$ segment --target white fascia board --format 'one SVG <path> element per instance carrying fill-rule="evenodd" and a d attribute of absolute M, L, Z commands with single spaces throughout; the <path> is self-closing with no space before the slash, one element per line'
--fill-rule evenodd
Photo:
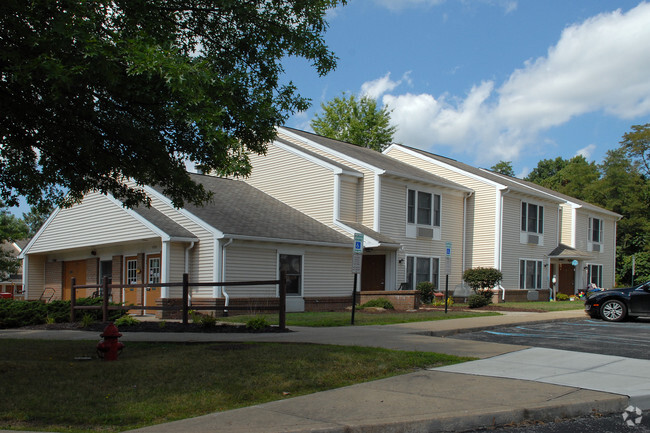
<path fill-rule="evenodd" d="M 207 231 L 211 233 L 215 238 L 219 239 L 224 237 L 223 232 L 204 221 L 185 209 L 179 209 L 174 207 L 170 199 L 165 196 L 149 186 L 145 186 L 144 188 L 147 194 L 155 196 L 171 208 L 194 222 L 199 225 Z M 183 225 L 179 223 L 179 225 Z"/>
<path fill-rule="evenodd" d="M 285 129 L 280 127 L 279 129 L 282 133 L 302 142 L 308 145 L 318 149 L 324 152 L 340 158 L 346 161 L 367 169 L 371 171 L 375 174 L 384 174 L 386 171 L 368 163 L 331 149 L 328 147 L 319 144 L 311 140 L 305 138 Z"/>
<path fill-rule="evenodd" d="M 352 170 L 347 170 L 337 166 L 329 163 L 323 159 L 317 158 L 302 151 L 293 147 L 289 146 L 277 141 L 276 140 L 273 144 L 278 147 L 286 151 L 287 151 L 318 165 L 332 171 L 335 174 L 344 174 L 359 178 L 363 178 L 363 174 L 359 172 Z"/>
<path fill-rule="evenodd" d="M 383 152 L 385 153 L 393 148 L 401 151 L 410 155 L 434 164 L 472 179 L 494 187 L 500 189 L 508 188 L 504 185 L 475 174 L 438 160 L 421 154 L 412 150 L 399 145 L 400 144 L 393 144 Z"/>
<path fill-rule="evenodd" d="M 454 191 L 460 195 L 464 195 L 467 193 L 473 193 L 472 189 L 465 187 L 459 184 L 454 185 L 447 183 L 437 182 L 429 180 L 424 179 L 416 176 L 410 176 L 406 174 L 398 173 L 394 173 L 389 171 L 385 171 L 384 175 L 421 183 L 423 183 L 435 186 L 439 188 L 443 188 Z"/>
<path fill-rule="evenodd" d="M 61 211 L 61 207 L 57 207 L 52 213 L 41 227 L 30 241 L 21 252 L 18 256 L 19 259 L 23 259 L 28 252 L 32 246 L 38 239 L 41 235 L 43 231 L 47 228 L 56 216 Z"/>
<path fill-rule="evenodd" d="M 508 182 L 509 181 L 518 185 L 526 189 L 531 190 L 537 193 L 537 195 L 542 195 L 546 197 L 549 197 L 556 201 L 560 203 L 570 203 L 570 201 L 552 194 L 550 193 L 522 183 L 517 181 L 515 178 L 508 178 Z M 500 173 L 490 172 L 489 173 L 500 177 L 504 177 Z M 488 172 L 488 171 L 480 167 L 480 170 Z"/>
<path fill-rule="evenodd" d="M 380 246 L 380 242 L 377 240 L 367 235 L 364 235 L 364 248 L 374 248 Z M 350 234 L 352 238 L 357 231 L 335 219 L 334 224 Z"/>
<path fill-rule="evenodd" d="M 258 236 L 236 235 L 228 234 L 223 235 L 229 239 L 253 241 L 275 243 L 279 243 L 299 245 L 319 246 L 326 247 L 342 247 L 349 248 L 352 244 L 352 238 L 350 243 L 335 243 L 319 241 L 312 241 L 291 239 L 277 238 L 273 238 Z"/>

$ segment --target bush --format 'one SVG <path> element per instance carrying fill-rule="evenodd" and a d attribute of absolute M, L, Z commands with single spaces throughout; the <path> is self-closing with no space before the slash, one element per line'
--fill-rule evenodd
<path fill-rule="evenodd" d="M 129 315 L 125 315 L 121 317 L 114 321 L 114 323 L 117 327 L 124 326 L 129 326 L 136 325 L 140 323 L 140 321 L 133 317 Z"/>
<path fill-rule="evenodd" d="M 269 326 L 269 324 L 266 319 L 265 317 L 261 316 L 251 319 L 246 322 L 246 328 L 249 329 L 256 330 L 260 330 L 264 329 Z"/>
<path fill-rule="evenodd" d="M 420 294 L 420 299 L 423 304 L 428 304 L 432 302 L 434 297 L 435 286 L 430 282 L 421 282 L 417 285 L 416 289 Z"/>
<path fill-rule="evenodd" d="M 201 327 L 207 328 L 212 327 L 216 325 L 217 321 L 216 317 L 212 315 L 203 315 L 199 318 L 198 322 Z"/>
<path fill-rule="evenodd" d="M 360 306 L 360 308 L 366 308 L 377 307 L 387 309 L 394 309 L 393 305 L 388 299 L 384 298 L 377 298 L 369 301 Z"/>
<path fill-rule="evenodd" d="M 492 293 L 492 289 L 498 285 L 503 278 L 503 274 L 498 270 L 494 268 L 476 267 L 478 268 L 468 269 L 463 273 L 463 279 L 472 289 L 477 295 L 484 297 L 486 301 L 485 305 L 491 304 Z"/>
<path fill-rule="evenodd" d="M 556 296 L 556 300 L 559 301 L 566 301 L 570 299 L 569 295 L 568 295 L 562 293 L 558 293 Z"/>
<path fill-rule="evenodd" d="M 483 307 L 488 305 L 492 302 L 491 301 L 487 299 L 484 295 L 476 293 L 474 293 L 469 296 L 468 300 L 468 304 L 469 308 L 478 308 Z"/>

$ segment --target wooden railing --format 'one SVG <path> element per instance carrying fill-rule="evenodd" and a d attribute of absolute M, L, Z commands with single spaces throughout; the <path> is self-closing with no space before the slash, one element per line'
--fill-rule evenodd
<path fill-rule="evenodd" d="M 189 274 L 183 274 L 183 281 L 179 283 L 122 284 L 108 284 L 108 277 L 104 277 L 102 284 L 88 285 L 77 285 L 74 277 L 71 282 L 71 304 L 70 321 L 75 322 L 75 310 L 94 310 L 101 309 L 104 322 L 108 321 L 108 310 L 166 310 L 182 311 L 182 322 L 187 325 L 190 307 L 189 300 L 190 287 L 221 287 L 267 285 L 279 285 L 278 306 L 265 306 L 264 310 L 278 310 L 279 318 L 279 329 L 286 330 L 286 279 L 282 277 L 278 280 L 227 282 L 215 282 L 189 283 Z M 135 288 L 145 289 L 155 287 L 182 287 L 182 305 L 165 305 L 161 306 L 139 305 L 109 305 L 109 300 L 112 289 Z M 77 289 L 93 289 L 101 291 L 102 305 L 84 306 L 76 304 L 76 293 Z M 200 310 L 219 310 L 223 311 L 236 310 L 252 310 L 251 306 L 243 305 L 231 306 L 227 305 L 219 306 L 202 305 L 200 306 Z"/>

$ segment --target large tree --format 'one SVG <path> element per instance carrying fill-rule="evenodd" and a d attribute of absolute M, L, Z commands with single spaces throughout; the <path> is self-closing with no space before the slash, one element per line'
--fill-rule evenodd
<path fill-rule="evenodd" d="M 543 160 L 538 163 L 538 166 L 524 179 L 567 195 L 586 201 L 592 201 L 592 195 L 595 189 L 595 182 L 598 181 L 601 175 L 598 165 L 594 162 L 588 162 L 584 156 L 579 155 L 567 160 L 559 157 L 554 160 Z"/>
<path fill-rule="evenodd" d="M 20 262 L 12 251 L 10 244 L 14 241 L 22 239 L 26 237 L 28 233 L 27 225 L 22 220 L 11 214 L 0 200 L 0 244 L 2 247 L 0 250 L 0 280 L 4 280 L 11 274 L 15 273 L 20 266 Z"/>
<path fill-rule="evenodd" d="M 311 122 L 311 126 L 317 134 L 375 150 L 381 151 L 392 143 L 395 127 L 390 125 L 390 112 L 386 106 L 379 107 L 376 100 L 367 96 L 363 96 L 357 99 L 354 95 L 347 96 L 343 95 L 321 105 L 323 114 L 317 114 Z"/>
<path fill-rule="evenodd" d="M 490 168 L 493 171 L 507 176 L 514 177 L 515 177 L 515 173 L 511 161 L 505 161 L 501 160 Z"/>
<path fill-rule="evenodd" d="M 347 0 L 2 0 L 0 4 L 0 199 L 13 206 L 23 194 L 31 205 L 48 201 L 67 206 L 89 191 L 109 192 L 129 206 L 148 199 L 141 186 L 158 184 L 177 206 L 205 201 L 210 195 L 186 175 L 185 160 L 192 160 L 201 170 L 222 175 L 246 175 L 251 170 L 246 152 L 264 153 L 278 126 L 294 112 L 307 109 L 309 103 L 283 75 L 282 60 L 289 56 L 305 58 L 321 76 L 334 68 L 337 59 L 324 43 L 325 11 Z"/>
<path fill-rule="evenodd" d="M 634 125 L 631 127 L 632 131 L 624 134 L 623 139 L 621 142 L 621 147 L 625 152 L 635 163 L 639 164 L 641 169 L 646 176 L 650 176 L 650 123 L 643 125 Z"/>

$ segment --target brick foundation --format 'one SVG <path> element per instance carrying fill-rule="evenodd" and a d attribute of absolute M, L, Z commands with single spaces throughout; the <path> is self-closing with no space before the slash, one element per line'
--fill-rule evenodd
<path fill-rule="evenodd" d="M 344 311 L 347 307 L 351 307 L 352 303 L 352 299 L 351 295 L 346 297 L 331 297 L 309 298 L 304 298 L 305 306 L 305 311 L 316 312 L 321 312 Z"/>
<path fill-rule="evenodd" d="M 388 299 L 393 304 L 395 311 L 403 311 L 417 309 L 420 304 L 420 295 L 418 291 L 412 290 L 404 290 L 400 291 L 364 291 L 360 292 L 359 304 L 363 304 L 373 299 L 382 298 Z"/>
<path fill-rule="evenodd" d="M 229 302 L 229 307 L 246 307 L 246 309 L 228 309 L 228 316 L 239 315 L 244 315 L 264 313 L 277 313 L 278 298 L 231 298 Z M 223 307 L 225 304 L 225 298 L 193 298 L 189 309 L 199 313 L 219 317 L 223 314 L 223 310 L 203 309 L 200 307 Z M 156 310 L 155 316 L 160 319 L 174 319 L 178 320 L 182 319 L 182 309 L 176 310 Z M 156 299 L 156 306 L 182 306 L 182 299 L 178 298 L 167 298 L 165 299 Z"/>

